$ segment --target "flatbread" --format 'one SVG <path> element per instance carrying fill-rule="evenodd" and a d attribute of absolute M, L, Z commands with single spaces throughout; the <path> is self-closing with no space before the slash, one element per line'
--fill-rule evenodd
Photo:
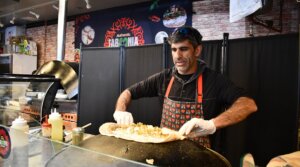
<path fill-rule="evenodd" d="M 151 125 L 145 125 L 141 123 L 126 125 L 122 125 L 115 123 L 111 122 L 107 122 L 100 126 L 99 131 L 102 135 L 111 136 L 128 140 L 145 143 L 163 143 L 172 141 L 181 140 L 185 139 L 185 137 L 181 135 L 176 131 L 167 128 L 163 128 L 155 127 Z"/>

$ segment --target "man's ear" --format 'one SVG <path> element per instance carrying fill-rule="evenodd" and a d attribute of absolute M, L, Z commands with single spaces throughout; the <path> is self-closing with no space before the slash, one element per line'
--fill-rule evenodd
<path fill-rule="evenodd" d="M 202 50 L 202 45 L 198 45 L 195 50 L 195 55 L 196 57 L 200 57 Z"/>

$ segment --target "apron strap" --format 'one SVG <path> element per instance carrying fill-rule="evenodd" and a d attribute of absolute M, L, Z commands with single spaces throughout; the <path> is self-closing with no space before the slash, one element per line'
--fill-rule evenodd
<path fill-rule="evenodd" d="M 203 95 L 202 96 L 203 91 L 203 87 L 202 83 L 203 83 L 202 81 L 203 79 L 201 74 L 198 78 L 197 87 L 197 101 L 198 103 L 202 103 Z M 168 97 L 172 86 L 174 81 L 174 77 L 173 75 L 169 83 L 166 91 L 165 96 Z"/>
<path fill-rule="evenodd" d="M 173 83 L 174 81 L 174 77 L 173 75 L 168 85 L 165 96 L 168 97 Z"/>
<path fill-rule="evenodd" d="M 197 89 L 198 95 L 197 99 L 198 103 L 202 103 L 203 96 L 202 92 L 203 94 L 203 87 L 202 82 L 203 84 L 202 80 L 203 81 L 202 75 L 201 74 L 198 78 L 198 84 L 197 82 L 198 85 Z"/>

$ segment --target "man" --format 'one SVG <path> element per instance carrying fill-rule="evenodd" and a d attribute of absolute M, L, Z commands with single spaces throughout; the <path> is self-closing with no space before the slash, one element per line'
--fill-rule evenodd
<path fill-rule="evenodd" d="M 117 101 L 115 113 L 113 115 L 118 124 L 128 124 L 133 123 L 133 118 L 131 113 L 126 111 L 131 100 L 143 97 L 149 97 L 158 96 L 163 98 L 163 109 L 161 123 L 161 127 L 166 127 L 174 130 L 178 130 L 183 135 L 185 135 L 197 143 L 206 147 L 210 147 L 211 145 L 208 135 L 214 134 L 216 130 L 239 122 L 243 120 L 249 115 L 257 110 L 254 100 L 248 97 L 243 89 L 237 87 L 222 75 L 211 70 L 202 61 L 198 61 L 202 50 L 202 36 L 197 30 L 191 27 L 180 27 L 174 31 L 168 40 L 171 46 L 172 54 L 174 65 L 173 69 L 167 69 L 150 77 L 145 80 L 135 84 L 121 93 Z M 227 108 L 225 111 L 221 109 Z"/>

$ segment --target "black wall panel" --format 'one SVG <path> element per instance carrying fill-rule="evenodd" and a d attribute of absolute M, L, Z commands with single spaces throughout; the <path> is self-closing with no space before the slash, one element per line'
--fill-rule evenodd
<path fill-rule="evenodd" d="M 78 120 L 78 126 L 81 126 L 91 122 L 92 126 L 87 129 L 87 133 L 98 134 L 98 129 L 101 124 L 109 121 L 113 121 L 113 113 L 115 109 L 115 104 L 122 88 L 126 88 L 135 83 L 144 79 L 149 76 L 162 70 L 163 68 L 163 45 L 144 45 L 146 46 L 119 48 L 86 48 L 82 49 L 82 53 L 80 69 L 79 101 Z M 159 125 L 161 116 L 161 104 L 158 98 L 146 98 L 132 101 L 132 102 L 128 110 L 133 113 L 133 116 L 136 122 L 141 122 L 155 125 Z"/>
<path fill-rule="evenodd" d="M 257 165 L 264 166 L 274 157 L 282 154 L 286 154 L 297 150 L 298 125 L 299 115 L 299 79 L 298 75 L 299 65 L 299 34 L 288 34 L 282 35 L 244 39 L 239 39 L 230 41 L 229 48 L 228 66 L 229 76 L 233 82 L 242 87 L 247 89 L 258 105 L 258 111 L 245 121 L 246 125 L 244 136 L 240 135 L 244 140 L 243 146 L 245 147 L 245 152 L 249 152 L 253 154 Z M 236 147 L 237 143 L 229 141 L 228 148 Z M 227 136 L 234 139 L 237 131 L 233 131 Z"/>
<path fill-rule="evenodd" d="M 105 122 L 114 121 L 112 116 L 115 109 L 115 104 L 120 92 L 119 87 L 120 78 L 119 80 L 120 70 L 119 66 L 120 58 L 120 48 L 89 48 L 87 49 L 82 49 L 82 54 L 80 68 L 80 75 L 79 96 L 78 101 L 79 105 L 78 116 L 78 126 L 81 126 L 91 122 L 93 125 L 86 129 L 87 133 L 98 134 L 98 130 L 99 126 Z"/>
<path fill-rule="evenodd" d="M 143 80 L 152 75 L 163 70 L 163 45 L 144 45 L 146 46 L 133 47 L 129 47 L 125 48 L 125 88 L 126 88 L 135 83 L 139 81 Z M 162 104 L 157 97 L 153 97 L 149 98 L 144 98 L 136 100 L 133 100 L 130 106 L 129 111 L 133 113 L 133 116 L 136 122 L 142 122 L 148 124 L 159 125 L 160 123 L 162 107 Z"/>

